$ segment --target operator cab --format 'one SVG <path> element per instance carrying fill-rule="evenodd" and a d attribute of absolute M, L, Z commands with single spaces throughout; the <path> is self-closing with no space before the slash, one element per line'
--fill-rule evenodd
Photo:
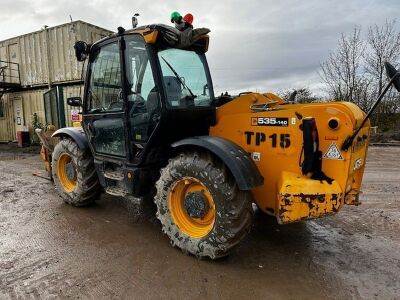
<path fill-rule="evenodd" d="M 205 55 L 208 45 L 208 36 L 201 33 L 206 33 L 210 30 L 200 29 L 189 37 L 172 27 L 161 25 L 152 25 L 128 31 L 119 30 L 119 33 L 104 39 L 91 46 L 86 46 L 88 61 L 83 104 L 83 126 L 95 157 L 104 161 L 119 161 L 134 165 L 148 164 L 163 160 L 170 144 L 183 138 L 201 135 L 208 135 L 208 130 L 215 122 L 215 114 L 213 86 Z M 77 51 L 78 59 L 83 55 Z"/>

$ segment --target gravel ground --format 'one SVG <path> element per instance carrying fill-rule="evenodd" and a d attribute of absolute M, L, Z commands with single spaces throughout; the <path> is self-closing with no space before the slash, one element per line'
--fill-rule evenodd
<path fill-rule="evenodd" d="M 400 299 L 400 147 L 370 148 L 361 198 L 363 205 L 356 207 L 344 207 L 337 215 L 318 220 L 282 226 L 277 225 L 274 219 L 257 213 L 252 232 L 244 243 L 229 257 L 216 261 L 200 260 L 184 254 L 169 245 L 168 239 L 160 231 L 160 226 L 149 212 L 136 203 L 112 196 L 104 196 L 93 206 L 79 209 L 64 204 L 57 195 L 51 182 L 39 177 L 32 176 L 32 172 L 39 171 L 44 174 L 39 157 L 30 153 L 15 153 L 8 147 L 0 145 L 0 299 L 51 299 L 55 298 L 90 299 L 151 299 L 155 298 L 170 299 L 246 299 L 250 298 L 277 299 Z"/>

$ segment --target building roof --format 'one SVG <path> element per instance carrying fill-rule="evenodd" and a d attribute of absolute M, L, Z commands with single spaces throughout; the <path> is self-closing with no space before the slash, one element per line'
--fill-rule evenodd
<path fill-rule="evenodd" d="M 80 20 L 76 20 L 76 21 L 65 23 L 58 25 L 49 27 L 46 29 L 53 29 L 69 25 L 74 24 L 79 24 L 79 23 L 95 27 L 96 28 L 109 32 L 110 34 L 115 32 L 108 29 L 106 29 L 102 27 Z M 0 43 L 4 42 L 25 36 L 33 34 L 42 32 L 43 30 L 44 29 L 39 29 L 41 30 L 38 30 L 20 35 L 9 38 L 2 40 L 0 40 Z"/>

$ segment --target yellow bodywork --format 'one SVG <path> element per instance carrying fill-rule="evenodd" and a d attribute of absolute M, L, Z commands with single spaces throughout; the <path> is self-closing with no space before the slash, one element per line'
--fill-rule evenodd
<path fill-rule="evenodd" d="M 264 179 L 263 185 L 251 191 L 254 199 L 259 208 L 268 214 L 275 215 L 280 223 L 288 223 L 335 213 L 345 204 L 358 204 L 358 196 L 365 165 L 366 152 L 369 138 L 369 121 L 362 129 L 354 141 L 353 146 L 346 151 L 340 149 L 343 142 L 360 124 L 365 115 L 355 104 L 344 102 L 339 102 L 304 104 L 288 104 L 276 95 L 251 93 L 242 95 L 217 109 L 217 125 L 210 129 L 210 135 L 228 139 L 239 145 L 251 155 Z M 303 133 L 300 127 L 302 120 L 311 117 L 315 118 L 319 137 L 319 148 L 325 156 L 322 160 L 322 171 L 334 181 L 330 184 L 325 181 L 314 180 L 302 175 L 301 165 L 303 150 Z M 269 126 L 264 123 L 271 122 L 271 118 L 277 120 L 287 120 L 286 126 Z M 335 119 L 339 125 L 334 131 L 327 125 L 330 119 Z M 328 154 L 335 149 L 339 151 L 338 158 Z M 265 110 L 259 111 L 254 109 L 265 103 Z"/>

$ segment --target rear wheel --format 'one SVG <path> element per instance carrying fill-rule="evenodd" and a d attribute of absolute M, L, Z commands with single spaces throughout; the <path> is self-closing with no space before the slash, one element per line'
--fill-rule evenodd
<path fill-rule="evenodd" d="M 100 190 L 99 182 L 94 165 L 93 158 L 90 152 L 79 149 L 78 145 L 70 139 L 62 139 L 55 147 L 52 157 L 52 173 L 55 185 L 58 192 L 62 199 L 67 203 L 76 206 L 84 206 L 92 203 L 98 198 Z"/>
<path fill-rule="evenodd" d="M 200 257 L 208 257 L 215 259 L 226 255 L 244 238 L 251 228 L 253 213 L 250 192 L 239 190 L 234 179 L 222 163 L 214 159 L 211 155 L 191 153 L 184 153 L 179 156 L 170 160 L 168 165 L 162 170 L 160 179 L 157 183 L 157 193 L 155 200 L 157 207 L 157 217 L 161 222 L 163 230 L 169 237 L 172 243 L 184 251 Z"/>

